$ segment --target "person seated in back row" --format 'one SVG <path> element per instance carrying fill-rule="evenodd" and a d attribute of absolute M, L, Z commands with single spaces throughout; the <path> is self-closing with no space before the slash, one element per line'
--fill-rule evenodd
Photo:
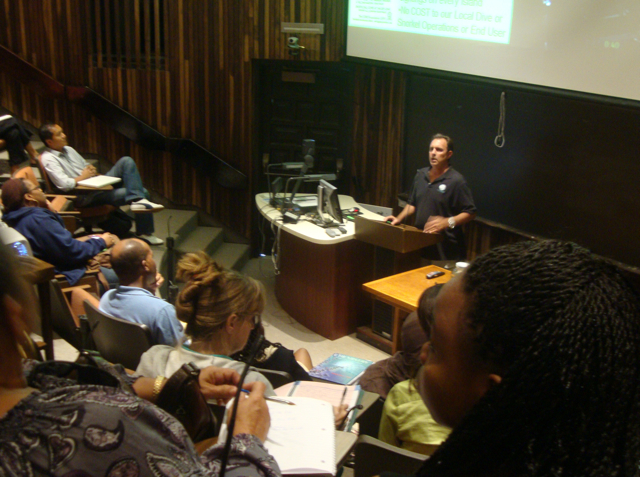
<path fill-rule="evenodd" d="M 419 358 L 422 346 L 427 340 L 427 335 L 419 323 L 418 314 L 415 310 L 407 316 L 402 325 L 400 336 L 402 347 L 401 351 L 396 352 L 392 357 L 374 363 L 365 370 L 359 381 L 360 386 L 363 390 L 379 394 L 385 400 L 391 388 L 401 382 L 413 378 L 417 369 L 421 364 Z"/>
<path fill-rule="evenodd" d="M 435 422 L 418 392 L 416 377 L 420 363 L 418 355 L 418 366 L 414 367 L 411 373 L 411 379 L 401 381 L 394 385 L 388 393 L 384 405 L 380 422 L 378 438 L 382 441 L 411 451 L 427 455 L 431 455 L 449 434 L 451 429 Z M 418 301 L 417 320 L 421 329 L 425 333 L 423 343 L 427 341 L 427 335 L 432 316 L 436 298 L 443 285 L 439 284 L 425 290 Z"/>
<path fill-rule="evenodd" d="M 613 265 L 575 244 L 556 241 L 521 242 L 496 248 L 475 259 L 462 274 L 454 276 L 438 294 L 429 327 L 429 340 L 423 348 L 417 388 L 431 414 L 437 422 L 454 428 L 448 438 L 423 465 L 416 475 L 428 477 L 455 476 L 512 477 L 535 476 L 581 476 L 636 477 L 640 460 L 640 300 L 638 293 Z M 382 477 L 394 474 L 381 472 Z"/>
<path fill-rule="evenodd" d="M 31 132 L 24 128 L 15 118 L 10 115 L 5 115 L 0 117 L 0 149 L 6 149 L 9 155 L 9 162 L 11 170 L 11 174 L 15 173 L 22 165 L 28 162 L 32 165 L 37 165 L 37 153 L 30 142 Z"/>
<path fill-rule="evenodd" d="M 162 284 L 164 280 L 162 275 L 158 273 L 152 250 L 146 242 L 138 239 L 126 239 L 119 242 L 111 251 L 111 262 L 112 268 L 118 278 L 120 285 L 115 289 L 110 290 L 101 297 L 99 309 L 118 318 L 146 325 L 150 328 L 154 344 L 161 344 L 173 346 L 179 343 L 183 335 L 183 328 L 177 318 L 174 306 L 155 295 L 156 291 Z"/>
<path fill-rule="evenodd" d="M 155 345 L 142 355 L 136 372 L 145 376 L 169 376 L 184 364 L 192 362 L 199 368 L 210 366 L 234 369 L 240 373 L 246 364 L 232 359 L 231 355 L 243 349 L 251 331 L 259 322 L 265 303 L 264 293 L 260 282 L 232 270 L 224 269 L 203 252 L 186 254 L 178 263 L 176 279 L 186 284 L 177 297 L 176 306 L 177 318 L 186 323 L 186 341 L 180 346 Z M 270 396 L 275 394 L 272 386 L 264 376 L 255 372 L 249 372 L 246 380 L 263 382 L 266 386 L 265 395 Z"/>
<path fill-rule="evenodd" d="M 49 208 L 49 203 L 42 189 L 28 180 L 13 178 L 4 183 L 2 187 L 2 200 L 4 207 L 3 220 L 23 235 L 30 243 L 34 256 L 53 265 L 57 273 L 62 273 L 73 287 L 85 274 L 89 262 L 106 248 L 110 248 L 119 240 L 115 235 L 108 233 L 86 236 L 76 240 L 65 227 L 62 218 Z M 100 265 L 100 271 L 108 284 L 117 284 L 117 278 L 111 269 Z"/>
<path fill-rule="evenodd" d="M 186 254 L 178 263 L 177 280 L 185 282 L 185 286 L 178 296 L 176 304 L 177 315 L 180 320 L 187 323 L 185 343 L 181 347 L 155 346 L 142 355 L 137 372 L 146 375 L 160 374 L 165 375 L 171 374 L 183 364 L 193 362 L 199 367 L 214 365 L 220 367 L 227 367 L 242 371 L 249 356 L 242 356 L 243 362 L 232 357 L 245 348 L 253 329 L 261 326 L 261 315 L 265 306 L 265 294 L 261 283 L 236 271 L 225 269 L 203 252 Z M 251 379 L 263 381 L 267 386 L 266 395 L 273 394 L 273 388 L 269 382 L 262 374 L 250 372 Z M 280 355 L 293 357 L 292 351 L 285 349 Z M 258 355 L 263 355 L 265 351 L 262 347 Z M 309 357 L 306 366 L 312 365 Z M 261 367 L 261 363 L 257 363 L 256 367 Z M 305 373 L 301 367 L 300 372 Z"/>
<path fill-rule="evenodd" d="M 198 455 L 192 440 L 178 420 L 154 404 L 167 382 L 166 378 L 153 376 L 143 377 L 127 375 L 122 367 L 101 363 L 97 369 L 73 363 L 50 361 L 43 363 L 23 359 L 26 335 L 39 319 L 36 315 L 34 289 L 21 278 L 18 262 L 4 246 L 0 246 L 0 450 L 0 475 L 33 476 L 153 475 L 218 476 L 222 465 L 223 444 L 211 446 Z M 239 402 L 226 473 L 228 477 L 281 477 L 278 465 L 263 446 L 270 426 L 269 410 L 263 396 L 264 384 L 246 381 L 243 387 L 250 390 L 250 394 Z M 198 376 L 199 389 L 208 400 L 226 402 L 235 395 L 241 377 L 231 369 L 205 368 Z"/>
<path fill-rule="evenodd" d="M 136 234 L 151 245 L 161 245 L 165 242 L 154 235 L 154 221 L 151 212 L 163 209 L 162 205 L 153 203 L 148 200 L 150 194 L 144 187 L 135 162 L 131 157 L 126 156 L 119 159 L 116 164 L 104 175 L 122 178 L 122 183 L 115 184 L 113 190 L 91 192 L 78 197 L 75 204 L 81 207 L 104 205 L 122 206 L 130 203 L 131 211 L 135 214 Z M 74 149 L 68 146 L 67 137 L 60 126 L 54 123 L 49 122 L 42 125 L 39 130 L 40 136 L 47 149 L 42 155 L 42 164 L 53 184 L 59 189 L 66 192 L 75 188 L 78 182 L 89 178 L 98 175 L 97 170 L 91 165 Z"/>

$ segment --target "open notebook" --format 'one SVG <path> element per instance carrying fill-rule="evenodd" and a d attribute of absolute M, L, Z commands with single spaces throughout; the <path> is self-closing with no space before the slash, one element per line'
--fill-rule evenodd
<path fill-rule="evenodd" d="M 118 177 L 114 177 L 103 175 L 99 175 L 77 182 L 78 185 L 95 188 L 100 188 L 111 185 L 115 184 L 121 181 L 122 179 Z"/>
<path fill-rule="evenodd" d="M 286 384 L 274 390 L 278 397 L 307 397 L 322 400 L 329 403 L 334 407 L 338 407 L 342 404 L 346 404 L 349 409 L 359 404 L 362 399 L 362 391 L 359 385 L 346 386 L 324 382 L 301 381 Z M 350 431 L 356 419 L 356 410 L 352 410 L 344 421 L 344 428 L 339 430 Z"/>
<path fill-rule="evenodd" d="M 286 398 L 296 404 L 292 406 L 267 400 L 271 422 L 265 446 L 278 464 L 283 475 L 317 475 L 334 476 L 336 472 L 336 448 L 334 416 L 332 406 L 327 402 L 316 399 L 295 396 Z M 223 424 L 217 441 L 221 443 L 225 441 L 227 432 L 226 424 Z M 223 422 L 227 423 L 226 414 Z M 227 405 L 228 410 L 233 401 Z"/>

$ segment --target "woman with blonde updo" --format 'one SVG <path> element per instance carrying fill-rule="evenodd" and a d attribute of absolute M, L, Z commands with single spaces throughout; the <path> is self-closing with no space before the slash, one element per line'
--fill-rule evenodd
<path fill-rule="evenodd" d="M 229 357 L 243 349 L 253 328 L 260 324 L 260 318 L 265 305 L 264 287 L 257 281 L 232 270 L 224 269 L 203 252 L 186 254 L 178 263 L 177 280 L 185 282 L 185 287 L 178 296 L 176 304 L 176 312 L 178 319 L 186 323 L 185 342 L 177 347 L 162 345 L 154 346 L 142 355 L 137 372 L 145 376 L 170 376 L 185 363 L 192 362 L 200 368 L 211 366 L 234 369 L 241 372 L 245 364 Z M 255 372 L 248 372 L 246 382 L 260 381 L 266 384 L 265 395 L 274 395 L 273 388 L 265 377 Z"/>

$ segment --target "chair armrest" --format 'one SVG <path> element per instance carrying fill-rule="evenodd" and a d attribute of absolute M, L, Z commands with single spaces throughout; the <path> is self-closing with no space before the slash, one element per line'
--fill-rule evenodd
<path fill-rule="evenodd" d="M 78 193 L 79 194 L 85 194 L 96 191 L 104 191 L 113 190 L 113 186 L 110 185 L 101 187 L 100 188 L 77 185 L 73 190 L 73 191 Z"/>
<path fill-rule="evenodd" d="M 78 197 L 74 195 L 53 194 L 45 194 L 46 198 L 49 199 L 54 199 L 58 197 L 60 197 L 64 198 L 68 200 L 74 200 Z"/>

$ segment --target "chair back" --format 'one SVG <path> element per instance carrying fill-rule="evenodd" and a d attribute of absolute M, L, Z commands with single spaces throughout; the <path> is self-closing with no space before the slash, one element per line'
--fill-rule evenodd
<path fill-rule="evenodd" d="M 135 370 L 139 363 L 141 355 L 152 346 L 152 335 L 148 326 L 114 317 L 100 310 L 90 302 L 85 301 L 85 308 L 92 336 L 97 349 L 103 358 L 112 363 L 121 364 L 128 369 Z"/>
<path fill-rule="evenodd" d="M 52 209 L 57 212 L 61 212 L 67 210 L 70 206 L 71 203 L 66 196 L 58 195 L 48 195 L 47 198 L 50 201 Z M 19 170 L 14 174 L 14 178 L 19 178 L 28 180 L 35 185 L 40 185 L 40 183 L 36 177 L 35 174 L 30 166 L 23 168 Z M 49 186 L 46 186 L 47 191 L 49 190 Z"/>
<path fill-rule="evenodd" d="M 16 178 L 20 178 L 28 180 L 34 184 L 35 185 L 39 185 L 39 183 L 32 168 L 29 166 L 20 169 L 14 173 L 13 177 Z"/>
<path fill-rule="evenodd" d="M 52 182 L 48 175 L 47 171 L 44 167 L 42 160 L 42 154 L 39 154 L 38 157 L 37 166 L 40 172 L 42 178 L 45 184 L 47 193 L 60 194 L 63 192 L 57 188 Z"/>
<path fill-rule="evenodd" d="M 78 350 L 89 349 L 93 349 L 88 323 L 82 311 L 72 306 L 71 302 L 58 278 L 55 278 L 50 281 L 52 320 L 52 328 L 58 335 Z M 75 292 L 90 294 L 79 287 L 72 287 L 67 290 L 71 295 Z"/>
<path fill-rule="evenodd" d="M 294 381 L 294 380 L 290 373 L 282 371 L 271 370 L 262 368 L 251 367 L 250 370 L 257 372 L 263 375 L 271 384 L 274 389 Z"/>
<path fill-rule="evenodd" d="M 412 475 L 416 473 L 428 456 L 405 450 L 395 446 L 391 445 L 369 436 L 360 435 L 356 443 L 354 449 L 354 477 L 369 477 L 381 474 L 381 472 L 388 471 L 399 474 Z"/>

